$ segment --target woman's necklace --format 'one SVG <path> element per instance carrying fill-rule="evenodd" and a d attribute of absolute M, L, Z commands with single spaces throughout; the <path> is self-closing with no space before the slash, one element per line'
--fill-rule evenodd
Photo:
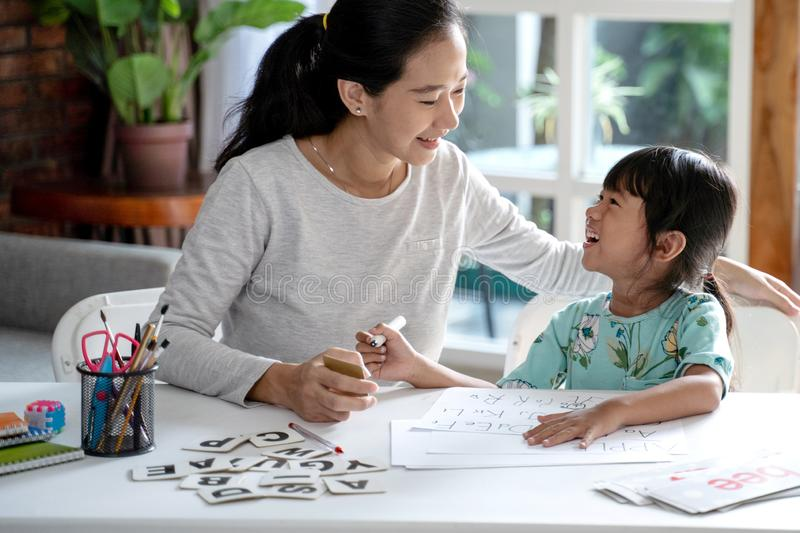
<path fill-rule="evenodd" d="M 349 194 L 353 194 L 348 188 L 346 182 L 340 179 L 337 175 L 333 167 L 321 153 L 320 151 L 313 141 L 311 137 L 308 137 L 309 142 L 313 150 L 328 169 L 330 174 L 334 179 L 337 182 L 341 184 L 345 192 Z M 393 169 L 386 182 L 387 187 L 385 195 L 391 194 L 394 171 Z"/>

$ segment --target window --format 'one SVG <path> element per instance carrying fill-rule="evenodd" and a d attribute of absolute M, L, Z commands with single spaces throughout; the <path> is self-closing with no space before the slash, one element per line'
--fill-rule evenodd
<path fill-rule="evenodd" d="M 615 161 L 639 147 L 659 143 L 703 150 L 723 159 L 737 180 L 743 205 L 747 205 L 749 176 L 750 94 L 752 53 L 752 0 L 462 0 L 470 25 L 469 69 L 472 77 L 460 127 L 450 136 L 504 195 L 516 203 L 526 216 L 561 239 L 583 241 L 583 213 L 588 199 L 596 196 L 605 173 Z M 517 311 L 532 294 L 508 289 L 504 277 L 470 261 L 463 262 L 448 325 L 445 358 L 471 342 L 484 347 L 483 352 L 503 352 Z M 744 261 L 748 245 L 745 209 L 741 209 L 734 224 L 727 255 Z"/>

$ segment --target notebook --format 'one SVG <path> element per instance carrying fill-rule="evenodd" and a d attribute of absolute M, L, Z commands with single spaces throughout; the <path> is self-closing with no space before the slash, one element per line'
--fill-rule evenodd
<path fill-rule="evenodd" d="M 38 468 L 80 459 L 84 457 L 83 449 L 47 442 L 34 442 L 0 449 L 0 475 Z"/>
<path fill-rule="evenodd" d="M 13 412 L 0 412 L 0 437 L 10 436 L 28 432 L 28 426 L 26 422 Z"/>
<path fill-rule="evenodd" d="M 8 447 L 26 443 L 48 440 L 53 437 L 54 433 L 51 429 L 42 429 L 31 426 L 27 433 L 23 433 L 18 435 L 7 437 L 0 437 L 0 448 Z"/>

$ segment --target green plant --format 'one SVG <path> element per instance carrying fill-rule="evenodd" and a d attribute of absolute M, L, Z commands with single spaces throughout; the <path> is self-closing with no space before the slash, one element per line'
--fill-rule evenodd
<path fill-rule="evenodd" d="M 467 56 L 467 65 L 469 76 L 467 87 L 467 91 L 472 93 L 481 101 L 492 108 L 498 108 L 502 103 L 502 98 L 484 78 L 490 75 L 494 68 L 491 58 L 487 53 L 469 46 Z"/>
<path fill-rule="evenodd" d="M 639 77 L 639 82 L 645 92 L 642 104 L 655 108 L 658 100 L 666 94 L 672 95 L 673 103 L 669 109 L 669 120 L 664 122 L 665 132 L 670 139 L 691 139 L 696 143 L 713 147 L 724 147 L 728 102 L 728 72 L 730 44 L 730 32 L 727 24 L 694 24 L 664 23 L 652 25 L 645 34 L 641 46 L 641 52 L 646 61 Z"/>
<path fill-rule="evenodd" d="M 477 110 L 478 101 L 490 109 L 498 109 L 503 103 L 503 97 L 496 91 L 488 80 L 494 69 L 493 61 L 487 52 L 468 45 L 467 58 L 467 70 L 468 77 L 466 87 L 466 102 L 463 117 L 468 117 Z M 468 118 L 460 123 L 458 128 L 450 132 L 447 139 L 459 145 L 463 150 L 471 150 L 480 148 L 486 134 L 485 129 L 470 126 L 473 121 Z"/>
<path fill-rule="evenodd" d="M 592 109 L 599 123 L 604 143 L 611 143 L 613 139 L 613 124 L 624 136 L 630 132 L 625 109 L 628 97 L 642 95 L 645 91 L 640 87 L 620 86 L 619 82 L 626 77 L 625 64 L 621 57 L 597 47 L 595 53 L 595 64 L 591 71 L 591 95 Z M 529 103 L 536 131 L 544 135 L 546 143 L 551 143 L 555 140 L 558 111 L 558 91 L 560 79 L 557 73 L 548 66 L 538 78 L 536 85 L 522 94 L 521 98 Z"/>
<path fill-rule="evenodd" d="M 189 56 L 189 26 L 196 16 L 196 0 L 30 0 L 42 25 L 67 25 L 66 44 L 78 69 L 109 95 L 118 114 L 126 124 L 161 122 L 177 122 L 182 121 L 186 97 L 206 61 L 213 57 L 224 42 L 230 29 L 242 26 L 265 28 L 277 22 L 294 20 L 305 8 L 301 3 L 289 0 L 266 0 L 224 1 L 198 21 L 191 36 L 194 43 L 194 52 Z M 160 103 L 160 114 L 155 110 Z"/>

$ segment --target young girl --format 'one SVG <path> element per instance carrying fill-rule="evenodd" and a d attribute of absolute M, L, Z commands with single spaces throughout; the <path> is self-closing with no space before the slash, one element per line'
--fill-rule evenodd
<path fill-rule="evenodd" d="M 727 336 L 731 328 L 731 308 L 710 271 L 725 242 L 736 208 L 736 188 L 724 169 L 707 157 L 685 150 L 668 147 L 651 147 L 634 152 L 617 163 L 605 178 L 599 200 L 587 210 L 583 262 L 587 270 L 604 273 L 613 280 L 612 291 L 571 304 L 553 317 L 545 331 L 533 342 L 526 361 L 497 383 L 502 388 L 546 388 L 611 389 L 639 391 L 611 399 L 591 409 L 539 417 L 540 424 L 523 435 L 529 443 L 550 446 L 580 437 L 584 448 L 595 439 L 625 426 L 683 417 L 713 411 L 729 387 L 733 363 Z M 467 386 L 493 386 L 489 383 L 454 372 L 418 354 L 399 333 L 381 324 L 368 332 L 357 333 L 357 349 L 376 376 L 385 379 L 403 379 L 418 387 Z M 388 338 L 383 351 L 369 347 L 370 336 L 380 334 Z M 690 290 L 702 286 L 705 293 Z"/>

